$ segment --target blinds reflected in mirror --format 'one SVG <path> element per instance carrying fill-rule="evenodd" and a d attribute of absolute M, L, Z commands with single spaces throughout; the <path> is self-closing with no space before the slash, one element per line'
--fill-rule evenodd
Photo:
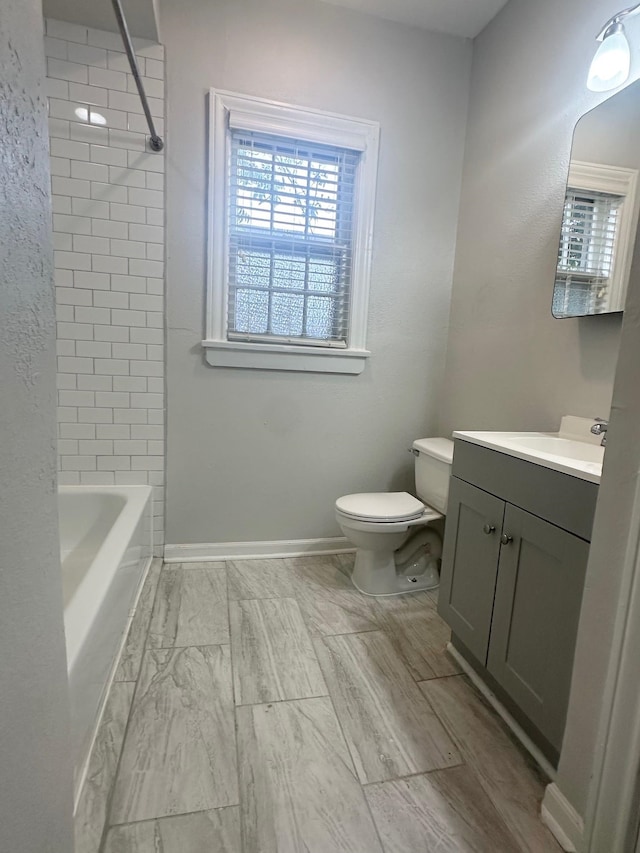
<path fill-rule="evenodd" d="M 640 147 L 637 142 L 640 125 L 640 81 L 635 81 L 602 101 L 578 120 L 574 132 L 566 184 L 563 206 L 562 225 L 555 267 L 552 312 L 555 317 L 563 318 L 623 312 L 630 280 L 640 275 L 640 245 L 636 248 L 640 207 L 640 194 L 637 190 L 640 165 Z"/>
<path fill-rule="evenodd" d="M 232 128 L 228 180 L 228 217 L 229 239 L 228 276 L 228 340 L 346 347 L 348 338 L 353 234 L 355 177 L 360 152 Z"/>
<path fill-rule="evenodd" d="M 574 315 L 599 313 L 606 309 L 614 264 L 621 206 L 625 197 L 609 193 L 588 191 L 568 187 L 566 195 L 561 229 L 553 304 L 553 315 L 569 314 Z"/>

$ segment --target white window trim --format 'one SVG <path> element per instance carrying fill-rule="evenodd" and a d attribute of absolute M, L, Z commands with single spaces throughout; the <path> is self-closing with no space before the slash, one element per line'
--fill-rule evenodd
<path fill-rule="evenodd" d="M 619 207 L 619 222 L 617 230 L 612 273 L 609 283 L 609 302 L 613 307 L 609 311 L 623 311 L 631 267 L 636 233 L 638 225 L 640 196 L 637 191 L 638 179 L 638 170 L 627 168 L 574 160 L 570 162 L 568 185 L 570 189 L 588 192 L 599 192 L 618 195 L 624 198 Z"/>
<path fill-rule="evenodd" d="M 209 95 L 209 169 L 206 339 L 202 341 L 208 363 L 214 366 L 356 374 L 361 373 L 370 354 L 366 347 L 366 342 L 379 138 L 379 123 L 211 88 Z M 226 177 L 229 151 L 228 126 L 348 148 L 362 152 L 356 181 L 350 323 L 346 349 L 231 341 L 227 340 L 227 293 L 226 272 L 228 260 L 226 198 Z"/>

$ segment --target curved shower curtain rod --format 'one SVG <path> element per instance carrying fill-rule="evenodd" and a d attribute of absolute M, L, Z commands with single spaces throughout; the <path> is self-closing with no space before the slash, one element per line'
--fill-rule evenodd
<path fill-rule="evenodd" d="M 157 153 L 162 151 L 164 147 L 164 143 L 160 136 L 157 134 L 152 116 L 150 111 L 144 86 L 141 79 L 137 62 L 128 28 L 120 0 L 111 0 L 120 32 L 131 69 L 137 88 L 149 129 L 150 135 L 149 145 L 152 151 Z"/>

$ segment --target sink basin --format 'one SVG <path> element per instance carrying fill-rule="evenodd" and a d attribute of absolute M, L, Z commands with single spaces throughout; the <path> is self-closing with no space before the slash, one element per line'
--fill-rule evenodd
<path fill-rule="evenodd" d="M 513 444 L 531 452 L 548 454 L 577 461 L 597 463 L 601 465 L 604 457 L 604 447 L 562 437 L 558 435 L 516 435 L 511 440 Z"/>
<path fill-rule="evenodd" d="M 596 443 L 591 436 L 579 441 L 573 433 L 571 437 L 559 433 L 513 432 L 480 432 L 454 431 L 453 437 L 476 444 L 595 483 L 600 483 L 605 448 Z"/>

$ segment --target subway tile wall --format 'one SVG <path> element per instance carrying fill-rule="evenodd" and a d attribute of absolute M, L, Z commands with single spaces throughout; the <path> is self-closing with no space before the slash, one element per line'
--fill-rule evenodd
<path fill-rule="evenodd" d="M 57 315 L 59 483 L 66 484 L 151 484 L 154 491 L 154 535 L 156 554 L 161 556 L 164 539 L 164 469 L 165 413 L 164 372 L 164 156 L 147 151 L 147 125 L 119 34 L 46 19 L 45 40 L 49 109 Z M 161 45 L 136 42 L 136 51 L 157 132 L 164 138 L 164 51 Z"/>

